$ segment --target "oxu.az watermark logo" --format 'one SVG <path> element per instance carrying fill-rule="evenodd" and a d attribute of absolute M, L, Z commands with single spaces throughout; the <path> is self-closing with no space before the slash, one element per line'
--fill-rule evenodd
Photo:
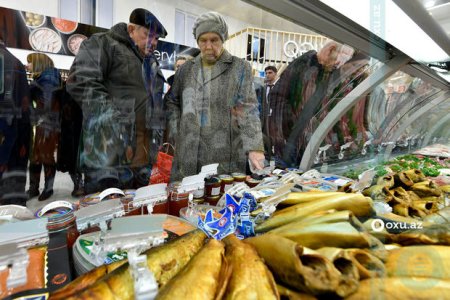
<path fill-rule="evenodd" d="M 391 221 L 386 221 L 386 222 L 381 219 L 374 219 L 371 224 L 371 226 L 372 230 L 376 232 L 380 232 L 384 230 L 384 229 L 391 230 L 404 230 L 419 229 L 423 229 L 423 225 L 422 222 L 414 222 L 410 223 Z"/>

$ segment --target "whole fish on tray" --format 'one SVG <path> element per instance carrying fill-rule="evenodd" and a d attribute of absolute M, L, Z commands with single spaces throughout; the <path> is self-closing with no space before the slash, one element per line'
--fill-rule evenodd
<path fill-rule="evenodd" d="M 223 241 L 226 246 L 226 250 L 225 255 L 232 269 L 232 273 L 223 299 L 258 299 L 262 300 L 267 299 L 279 299 L 275 281 L 272 274 L 262 260 L 253 246 L 240 240 L 233 234 L 226 237 Z"/>
<path fill-rule="evenodd" d="M 291 240 L 272 234 L 265 234 L 260 236 L 249 238 L 243 241 L 254 246 L 259 254 L 264 260 L 277 279 L 284 284 L 299 291 L 317 295 L 335 293 L 339 283 L 340 273 L 328 259 L 318 254 L 305 254 L 306 249 Z"/>
<path fill-rule="evenodd" d="M 231 270 L 224 256 L 225 248 L 223 243 L 214 239 L 210 239 L 207 243 L 191 260 L 184 269 L 165 285 L 159 292 L 156 299 L 191 299 L 195 300 L 200 299 L 221 299 L 226 287 L 231 274 Z"/>
<path fill-rule="evenodd" d="M 130 299 L 134 299 L 134 284 L 129 267 L 128 262 L 109 273 L 92 271 L 83 275 L 62 289 L 51 294 L 49 299 Z M 196 230 L 159 247 L 152 248 L 146 252 L 147 258 L 147 264 L 149 268 L 153 273 L 160 286 L 164 285 L 181 270 L 202 247 L 207 236 L 201 230 Z"/>

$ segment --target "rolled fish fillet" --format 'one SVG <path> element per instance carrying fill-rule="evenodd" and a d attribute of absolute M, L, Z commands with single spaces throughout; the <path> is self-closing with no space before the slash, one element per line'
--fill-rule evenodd
<path fill-rule="evenodd" d="M 364 225 L 355 217 L 351 211 L 345 210 L 343 211 L 331 211 L 321 212 L 321 214 L 316 214 L 300 219 L 301 220 L 291 222 L 287 224 L 274 229 L 270 231 L 272 233 L 285 232 L 291 229 L 293 230 L 297 229 L 301 227 L 309 226 L 313 224 L 334 223 L 344 222 L 348 222 L 354 226 L 357 229 L 361 231 L 365 231 Z"/>
<path fill-rule="evenodd" d="M 436 196 L 438 197 L 442 195 L 442 190 L 432 181 L 423 181 L 421 182 L 415 183 L 415 184 L 411 186 L 411 190 L 415 192 L 419 197 L 423 197 Z"/>
<path fill-rule="evenodd" d="M 341 196 L 343 196 L 347 193 L 339 192 L 334 192 L 314 191 L 310 191 L 306 192 L 293 192 L 288 194 L 287 199 L 280 203 L 280 204 L 285 205 L 294 205 L 302 203 L 324 199 Z"/>
<path fill-rule="evenodd" d="M 368 250 L 364 249 L 346 249 L 348 256 L 353 262 L 357 268 L 359 275 L 360 279 L 363 279 L 379 277 L 384 277 L 386 273 L 385 266 L 381 260 L 374 255 L 370 254 Z"/>
<path fill-rule="evenodd" d="M 279 281 L 284 284 L 299 291 L 315 295 L 331 293 L 335 293 L 338 286 L 340 276 L 339 272 L 330 261 L 321 255 L 315 254 L 304 254 L 304 248 L 298 244 L 288 239 L 272 234 L 265 234 L 260 236 L 249 238 L 243 241 L 254 246 L 259 254 Z"/>
<path fill-rule="evenodd" d="M 423 181 L 426 179 L 425 175 L 420 170 L 416 169 L 411 169 L 403 172 L 406 174 L 407 174 L 410 179 L 415 183 Z"/>
<path fill-rule="evenodd" d="M 275 281 L 272 274 L 258 254 L 253 246 L 240 240 L 233 234 L 226 237 L 223 241 L 226 246 L 226 258 L 232 269 L 232 273 L 223 299 L 262 299 L 279 299 L 279 295 L 277 290 Z"/>
<path fill-rule="evenodd" d="M 333 259 L 342 257 L 352 262 L 352 272 L 357 272 L 358 274 L 357 278 L 362 279 L 370 278 L 381 277 L 385 276 L 386 272 L 385 266 L 381 260 L 376 256 L 370 253 L 370 250 L 364 249 L 343 249 L 328 247 L 324 247 L 315 251 L 329 258 L 333 258 Z"/>
<path fill-rule="evenodd" d="M 393 175 L 384 175 L 386 176 L 379 177 L 377 181 L 377 185 L 379 185 L 383 186 L 387 188 L 390 188 L 394 186 L 395 184 L 395 180 Z"/>
<path fill-rule="evenodd" d="M 103 265 L 96 268 L 78 277 L 73 281 L 68 284 L 62 288 L 52 293 L 50 298 L 54 300 L 61 299 L 66 299 L 70 296 L 84 290 L 94 284 L 99 280 L 106 275 L 110 273 L 127 262 L 127 260 L 123 260 L 107 265 Z"/>
<path fill-rule="evenodd" d="M 403 299 L 426 300 L 432 299 L 435 300 L 443 300 L 450 299 L 450 281 L 431 278 L 396 277 L 387 277 L 385 278 L 372 278 L 361 281 L 357 292 L 346 298 L 348 300 L 374 299 L 393 300 Z"/>
<path fill-rule="evenodd" d="M 410 177 L 409 173 L 403 172 L 399 172 L 395 174 L 394 173 L 394 178 L 395 186 L 400 186 L 409 187 L 413 185 L 414 183 L 413 179 Z"/>
<path fill-rule="evenodd" d="M 333 198 L 327 198 L 307 203 L 298 204 L 281 210 L 274 213 L 274 215 L 261 224 L 256 227 L 255 232 L 265 232 L 288 223 L 299 220 L 317 212 L 331 210 L 347 210 L 352 211 L 355 216 L 370 216 L 374 213 L 372 200 L 368 197 L 365 197 L 361 194 L 343 194 L 345 195 Z"/>
<path fill-rule="evenodd" d="M 385 264 L 388 276 L 393 277 L 424 277 L 441 279 L 446 280 L 450 280 L 450 247 L 446 246 L 411 246 L 407 247 L 403 247 L 389 251 L 388 252 L 388 258 Z"/>
<path fill-rule="evenodd" d="M 157 299 L 191 299 L 195 300 L 200 299 L 221 299 L 226 287 L 228 278 L 231 274 L 231 270 L 228 265 L 224 256 L 225 249 L 223 243 L 214 239 L 210 239 L 207 243 L 191 260 L 181 272 L 180 272 L 160 290 L 156 298 Z"/>
<path fill-rule="evenodd" d="M 283 299 L 296 300 L 316 300 L 317 298 L 311 295 L 295 291 L 291 289 L 286 287 L 279 284 L 277 284 L 277 289 L 280 295 Z"/>
<path fill-rule="evenodd" d="M 290 239 L 306 247 L 314 249 L 325 247 L 352 248 L 368 248 L 376 246 L 382 243 L 366 232 L 360 232 L 348 222 L 338 222 L 336 223 L 322 223 L 303 226 L 296 228 L 289 228 L 285 230 L 277 230 L 274 234 Z"/>
<path fill-rule="evenodd" d="M 437 212 L 427 216 L 424 219 L 425 222 L 431 222 L 437 224 L 443 224 L 450 223 L 450 206 L 448 207 L 446 207 L 438 211 Z M 423 225 L 426 226 L 426 224 Z"/>
<path fill-rule="evenodd" d="M 321 248 L 315 251 L 327 258 L 333 263 L 335 267 L 340 273 L 340 278 L 338 286 L 336 290 L 336 294 L 342 297 L 345 297 L 355 292 L 359 285 L 359 273 L 357 268 L 353 261 L 349 256 L 345 250 L 337 248 L 325 247 L 326 248 Z"/>
<path fill-rule="evenodd" d="M 399 234 L 391 235 L 390 240 L 395 243 L 405 246 L 416 245 L 443 245 L 450 246 L 450 223 L 444 224 L 436 224 L 429 226 L 419 228 L 408 230 Z M 417 222 L 418 226 L 422 225 L 421 222 Z"/>
<path fill-rule="evenodd" d="M 147 264 L 149 268 L 153 273 L 160 286 L 162 286 L 166 283 L 181 270 L 202 247 L 207 236 L 200 230 L 196 230 L 185 235 L 159 247 L 153 248 L 146 252 L 147 258 Z M 99 278 L 97 272 L 93 276 L 91 272 L 81 276 L 85 276 L 83 281 L 90 283 L 95 279 L 95 283 L 83 287 L 73 286 L 73 293 L 70 295 L 70 289 L 66 290 L 64 294 L 66 299 L 134 299 L 134 282 L 130 272 L 128 263 L 126 263 L 106 275 Z M 50 299 L 61 299 L 58 291 L 50 295 Z M 55 298 L 52 297 L 55 293 Z"/>

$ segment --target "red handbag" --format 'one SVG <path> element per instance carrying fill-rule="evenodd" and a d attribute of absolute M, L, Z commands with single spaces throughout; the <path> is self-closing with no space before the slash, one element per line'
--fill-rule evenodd
<path fill-rule="evenodd" d="M 153 165 L 150 177 L 149 184 L 169 183 L 170 179 L 171 172 L 173 160 L 174 156 L 169 153 L 171 147 L 175 151 L 174 147 L 168 143 L 164 143 L 160 148 L 157 156 L 156 163 Z"/>

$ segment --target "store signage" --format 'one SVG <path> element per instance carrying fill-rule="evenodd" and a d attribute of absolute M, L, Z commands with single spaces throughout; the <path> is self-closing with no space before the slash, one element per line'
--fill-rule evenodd
<path fill-rule="evenodd" d="M 107 29 L 71 21 L 28 12 L 4 8 L 0 6 L 0 33 L 3 35 L 6 47 L 71 56 L 75 56 L 82 42 L 93 34 L 107 31 Z M 163 41 L 159 41 L 155 54 L 163 69 L 174 70 L 175 59 L 179 55 L 185 55 L 196 56 L 199 52 L 198 48 L 193 48 L 186 46 Z"/>

